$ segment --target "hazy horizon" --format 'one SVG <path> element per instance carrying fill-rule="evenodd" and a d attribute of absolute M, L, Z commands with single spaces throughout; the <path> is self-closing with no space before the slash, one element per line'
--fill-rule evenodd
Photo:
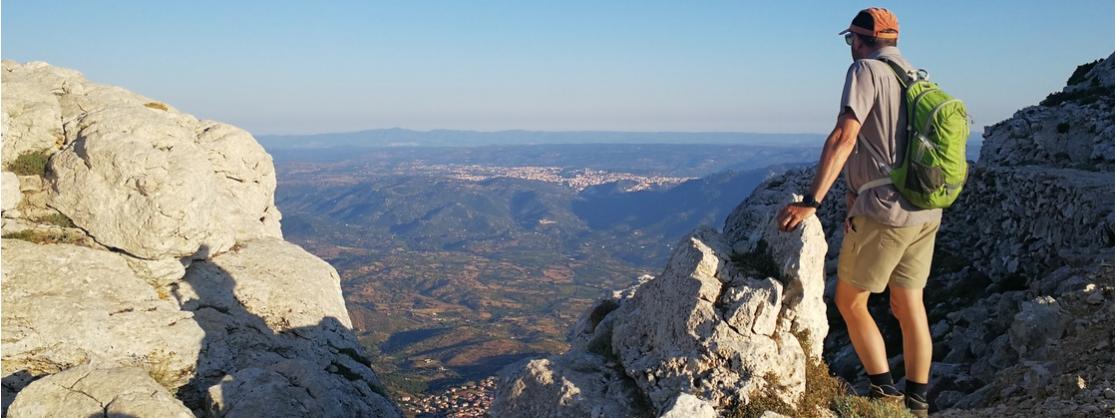
<path fill-rule="evenodd" d="M 203 118 L 224 121 L 260 135 L 347 132 L 395 127 L 423 130 L 827 133 L 834 125 L 843 78 L 850 63 L 849 49 L 838 34 L 866 3 L 828 2 L 810 4 L 569 2 L 397 3 L 335 2 L 312 4 L 293 2 L 34 2 L 22 1 L 3 4 L 2 58 L 20 61 L 40 60 L 82 72 L 93 82 L 124 87 Z M 1094 0 L 1070 2 L 879 2 L 899 16 L 903 54 L 968 105 L 978 131 L 1062 88 L 1075 66 L 1107 56 L 1114 50 L 1114 2 Z"/>

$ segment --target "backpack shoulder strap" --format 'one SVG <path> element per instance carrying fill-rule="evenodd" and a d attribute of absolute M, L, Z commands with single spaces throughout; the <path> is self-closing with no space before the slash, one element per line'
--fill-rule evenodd
<path fill-rule="evenodd" d="M 908 72 L 897 63 L 891 60 L 889 60 L 883 57 L 881 57 L 876 59 L 887 64 L 892 70 L 896 76 L 899 82 L 904 89 L 907 89 L 911 83 L 912 78 L 908 74 Z"/>

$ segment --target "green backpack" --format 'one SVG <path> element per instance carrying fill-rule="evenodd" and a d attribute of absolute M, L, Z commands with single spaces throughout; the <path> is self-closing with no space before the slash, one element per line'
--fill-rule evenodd
<path fill-rule="evenodd" d="M 962 101 L 952 97 L 940 89 L 937 84 L 930 81 L 926 71 L 920 70 L 909 73 L 896 63 L 881 59 L 892 68 L 904 89 L 904 102 L 907 112 L 908 147 L 898 166 L 893 168 L 888 177 L 871 181 L 862 186 L 858 192 L 892 183 L 905 198 L 913 204 L 924 209 L 945 208 L 950 206 L 959 196 L 967 176 L 966 141 L 970 133 L 968 114 Z"/>

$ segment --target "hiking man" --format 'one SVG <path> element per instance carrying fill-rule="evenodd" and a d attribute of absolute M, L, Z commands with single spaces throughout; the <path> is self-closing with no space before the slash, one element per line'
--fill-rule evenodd
<path fill-rule="evenodd" d="M 783 230 L 791 230 L 813 214 L 844 167 L 850 192 L 846 196 L 848 211 L 845 223 L 845 234 L 840 252 L 835 302 L 847 326 L 850 339 L 870 381 L 869 397 L 901 400 L 918 416 L 926 416 L 932 346 L 922 292 L 929 274 L 935 238 L 941 218 L 942 209 L 922 209 L 910 203 L 889 183 L 857 192 L 863 185 L 888 176 L 907 146 L 906 111 L 903 105 L 903 88 L 886 59 L 907 71 L 913 69 L 896 48 L 900 28 L 895 15 L 883 8 L 869 8 L 859 12 L 843 34 L 854 61 L 847 72 L 837 124 L 825 142 L 815 178 L 803 201 L 782 208 L 777 220 Z M 906 384 L 902 394 L 893 383 L 882 336 L 867 307 L 869 294 L 882 292 L 890 289 L 891 310 L 901 324 Z"/>

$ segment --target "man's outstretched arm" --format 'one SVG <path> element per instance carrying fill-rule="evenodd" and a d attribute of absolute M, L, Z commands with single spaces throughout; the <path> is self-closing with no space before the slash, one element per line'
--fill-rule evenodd
<path fill-rule="evenodd" d="M 817 201 L 821 201 L 839 176 L 855 145 L 861 125 L 852 111 L 847 108 L 839 117 L 834 129 L 828 137 L 823 147 L 814 181 L 808 193 Z M 781 230 L 789 231 L 795 228 L 806 218 L 813 214 L 817 209 L 802 205 L 790 204 L 779 213 L 778 220 Z"/>

